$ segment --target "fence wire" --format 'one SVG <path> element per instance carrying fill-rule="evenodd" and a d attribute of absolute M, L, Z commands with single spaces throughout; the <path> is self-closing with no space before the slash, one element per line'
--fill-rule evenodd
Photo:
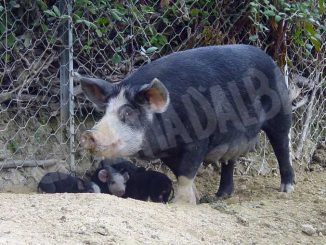
<path fill-rule="evenodd" d="M 28 177 L 41 175 L 44 171 L 43 167 L 50 169 L 64 169 L 82 174 L 91 166 L 92 157 L 80 149 L 78 141 L 81 132 L 93 125 L 101 116 L 81 92 L 80 85 L 72 83 L 71 70 L 115 82 L 121 81 L 125 76 L 142 65 L 172 52 L 203 46 L 212 45 L 244 43 L 261 47 L 277 61 L 280 66 L 285 68 L 293 101 L 293 121 L 292 134 L 293 156 L 297 163 L 304 166 L 310 163 L 316 149 L 326 138 L 325 72 L 326 52 L 325 32 L 318 37 L 321 43 L 319 52 L 314 52 L 310 40 L 305 38 L 299 46 L 288 34 L 292 29 L 284 20 L 277 22 L 276 15 L 269 19 L 256 13 L 262 10 L 266 12 L 266 6 L 256 1 L 205 1 L 201 0 L 117 1 L 62 0 L 56 1 L 46 0 L 28 1 L 2 0 L 0 4 L 0 173 L 4 180 L 13 175 L 22 179 L 27 183 L 32 182 Z M 257 151 L 242 159 L 244 166 L 242 173 L 247 173 L 252 169 L 259 173 L 267 173 L 275 167 L 275 160 L 263 134 Z M 312 1 L 317 6 L 319 1 Z M 307 47 L 313 50 L 309 53 Z"/>

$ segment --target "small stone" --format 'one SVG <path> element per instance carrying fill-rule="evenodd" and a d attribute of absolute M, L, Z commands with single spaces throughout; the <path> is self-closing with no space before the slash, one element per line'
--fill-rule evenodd
<path fill-rule="evenodd" d="M 318 233 L 322 233 L 321 234 L 326 236 L 326 223 L 322 223 L 322 224 L 318 229 Z"/>
<path fill-rule="evenodd" d="M 307 235 L 311 236 L 315 234 L 316 233 L 316 229 L 311 225 L 309 224 L 305 224 L 303 225 L 302 226 L 302 232 L 306 234 Z"/>
<path fill-rule="evenodd" d="M 96 233 L 97 233 L 103 236 L 108 236 L 109 233 L 107 228 L 104 226 L 99 226 L 96 231 Z"/>
<path fill-rule="evenodd" d="M 201 241 L 205 241 L 205 238 L 203 237 L 201 237 Z"/>
<path fill-rule="evenodd" d="M 63 216 L 59 219 L 64 222 L 67 220 L 65 216 Z"/>
<path fill-rule="evenodd" d="M 242 217 L 238 216 L 237 217 L 237 223 L 238 223 L 244 226 L 248 227 L 249 225 L 249 221 L 246 219 Z"/>
<path fill-rule="evenodd" d="M 158 236 L 153 234 L 152 236 L 151 234 L 151 238 L 154 239 L 159 239 L 159 237 Z"/>
<path fill-rule="evenodd" d="M 239 186 L 239 190 L 242 190 L 243 191 L 247 189 L 247 186 L 244 184 L 243 184 Z"/>

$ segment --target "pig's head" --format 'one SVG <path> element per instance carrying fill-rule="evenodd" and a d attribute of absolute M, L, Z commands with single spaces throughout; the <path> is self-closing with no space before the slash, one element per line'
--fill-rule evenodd
<path fill-rule="evenodd" d="M 102 169 L 98 172 L 98 179 L 102 182 L 107 184 L 108 185 L 109 193 L 116 196 L 120 197 L 124 195 L 125 194 L 126 186 L 126 182 L 127 182 L 129 178 L 129 174 L 126 172 L 122 174 L 113 170 L 112 169 L 111 167 L 107 167 Z"/>
<path fill-rule="evenodd" d="M 82 192 L 93 193 L 101 193 L 100 187 L 95 183 L 90 181 L 85 181 L 84 184 L 84 189 L 83 189 L 84 191 Z"/>
<path fill-rule="evenodd" d="M 103 80 L 84 77 L 79 77 L 82 89 L 88 99 L 92 101 L 97 107 L 105 112 L 104 116 L 92 129 L 85 132 L 81 138 L 81 146 L 89 150 L 96 155 L 110 158 L 117 157 L 131 156 L 142 150 L 145 136 L 145 130 L 152 121 L 154 113 L 163 113 L 167 108 L 170 102 L 168 91 L 161 81 L 156 78 L 144 85 L 140 86 L 127 85 L 122 83 L 114 85 Z"/>
<path fill-rule="evenodd" d="M 98 192 L 98 189 L 96 188 L 99 188 L 96 184 L 92 182 L 86 181 L 80 178 L 77 178 L 77 186 L 78 192 L 85 193 L 93 193 Z"/>

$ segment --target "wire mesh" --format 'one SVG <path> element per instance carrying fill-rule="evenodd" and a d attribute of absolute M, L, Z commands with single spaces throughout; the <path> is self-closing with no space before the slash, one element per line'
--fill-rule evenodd
<path fill-rule="evenodd" d="M 45 166 L 56 169 L 60 168 L 82 174 L 89 168 L 94 159 L 80 148 L 78 141 L 81 132 L 90 127 L 102 116 L 83 95 L 77 83 L 70 89 L 68 119 L 62 120 L 63 110 L 66 106 L 60 95 L 60 72 L 62 52 L 68 48 L 62 37 L 67 30 L 73 41 L 67 55 L 71 55 L 69 68 L 79 72 L 115 82 L 121 81 L 125 76 L 144 64 L 170 53 L 201 46 L 240 43 L 252 44 L 260 47 L 275 59 L 281 67 L 288 66 L 289 86 L 293 100 L 293 126 L 292 131 L 293 157 L 301 165 L 305 166 L 310 163 L 316 149 L 321 142 L 325 142 L 326 133 L 325 102 L 325 48 L 325 32 L 320 35 L 321 45 L 319 52 L 307 52 L 307 47 L 312 44 L 308 38 L 300 46 L 286 34 L 293 31 L 293 27 L 284 20 L 277 22 L 276 16 L 269 19 L 257 13 L 262 10 L 266 12 L 266 1 L 205 1 L 201 0 L 117 1 L 104 0 L 100 1 L 74 0 L 71 14 L 68 10 L 71 2 L 67 0 L 53 1 L 17 1 L 1 1 L 0 8 L 0 172 L 7 179 L 12 175 L 21 176 L 23 182 L 34 182 L 28 177 L 43 175 Z M 257 173 L 267 173 L 275 168 L 275 159 L 263 134 L 257 151 L 242 159 L 243 165 L 242 173 L 247 173 L 252 170 Z M 63 31 L 68 22 L 71 27 Z M 72 141 L 76 134 L 76 144 Z M 71 80 L 71 71 L 67 76 Z M 35 167 L 23 168 L 30 165 Z"/>

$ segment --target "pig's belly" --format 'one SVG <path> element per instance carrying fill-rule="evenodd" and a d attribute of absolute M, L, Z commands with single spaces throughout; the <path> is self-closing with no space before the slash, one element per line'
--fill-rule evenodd
<path fill-rule="evenodd" d="M 205 161 L 211 162 L 215 162 L 220 160 L 224 161 L 237 159 L 237 158 L 246 153 L 250 151 L 254 150 L 257 142 L 257 138 L 256 137 L 251 139 L 243 138 L 239 138 L 234 141 L 223 144 L 221 144 L 215 147 L 211 150 L 209 152 L 205 157 Z"/>

